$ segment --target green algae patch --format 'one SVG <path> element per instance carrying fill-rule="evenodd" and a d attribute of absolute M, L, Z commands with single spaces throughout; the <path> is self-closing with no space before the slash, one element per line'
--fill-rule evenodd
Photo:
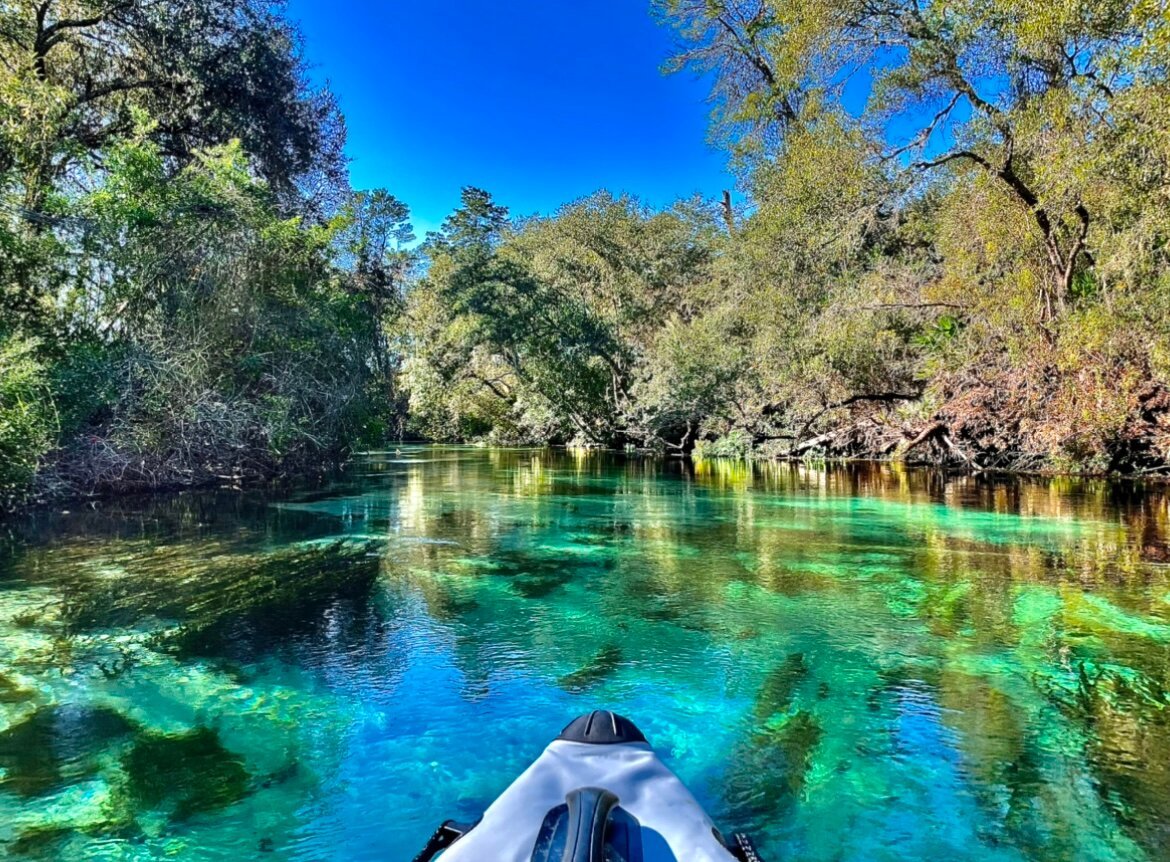
<path fill-rule="evenodd" d="M 588 663 L 578 669 L 559 678 L 556 683 L 560 688 L 576 693 L 581 692 L 601 682 L 614 674 L 621 664 L 623 657 L 623 650 L 614 643 L 601 648 Z"/>
<path fill-rule="evenodd" d="M 19 704 L 26 703 L 34 697 L 37 692 L 23 686 L 12 676 L 0 672 L 0 704 Z"/>
<path fill-rule="evenodd" d="M 809 675 L 810 669 L 803 653 L 797 653 L 789 656 L 766 675 L 757 695 L 753 712 L 757 722 L 761 724 L 767 723 L 778 714 L 785 713 L 790 709 L 798 688 Z"/>
<path fill-rule="evenodd" d="M 929 595 L 928 589 L 919 579 L 908 577 L 901 577 L 877 587 L 884 594 L 889 611 L 896 616 L 904 618 L 913 618 L 918 616 Z"/>
<path fill-rule="evenodd" d="M 928 604 L 929 614 L 933 619 L 955 625 L 966 620 L 969 613 L 968 605 L 974 590 L 974 585 L 969 581 L 964 580 L 950 586 L 944 590 L 931 595 Z"/>
<path fill-rule="evenodd" d="M 1078 665 L 1075 695 L 1060 705 L 1080 727 L 1087 742 L 1086 753 L 1102 803 L 1126 833 L 1149 853 L 1149 858 L 1161 858 L 1170 839 L 1170 823 L 1163 819 L 1143 816 L 1143 812 L 1164 810 L 1165 802 L 1170 796 L 1170 697 L 1162 686 L 1125 668 L 1088 666 L 1083 662 Z"/>
<path fill-rule="evenodd" d="M 1145 638 L 1164 644 L 1170 644 L 1170 624 L 1151 621 L 1131 612 L 1126 611 L 1100 596 L 1088 594 L 1078 594 L 1070 597 L 1066 602 L 1066 615 L 1069 620 L 1075 622 L 1096 633 L 1114 633 Z"/>
<path fill-rule="evenodd" d="M 75 832 L 72 828 L 61 826 L 40 826 L 22 830 L 9 846 L 13 854 L 33 859 L 57 858 L 65 845 Z"/>
<path fill-rule="evenodd" d="M 144 734 L 121 760 L 126 777 L 124 791 L 134 808 L 165 809 L 177 820 L 184 820 L 194 815 L 223 808 L 242 800 L 249 792 L 250 776 L 241 759 L 224 747 L 217 732 L 209 728 L 199 728 L 188 733 L 176 735 Z"/>
<path fill-rule="evenodd" d="M 519 576 L 511 581 L 511 587 L 519 596 L 529 599 L 541 599 L 551 594 L 563 585 L 562 579 L 557 577 L 535 577 Z"/>
<path fill-rule="evenodd" d="M 135 726 L 120 714 L 111 709 L 66 705 L 40 708 L 29 717 L 0 733 L 0 789 L 24 796 L 40 796 L 96 773 L 100 767 L 100 757 L 114 744 L 129 737 L 135 730 Z"/>
<path fill-rule="evenodd" d="M 814 757 L 824 735 L 824 729 L 814 715 L 806 710 L 799 710 L 780 721 L 753 731 L 732 753 L 726 780 L 725 794 L 737 816 L 758 823 L 773 823 L 796 805 L 805 789 L 810 772 L 814 767 Z"/>
<path fill-rule="evenodd" d="M 1017 589 L 1012 609 L 1012 620 L 1014 625 L 1025 632 L 1039 627 L 1050 628 L 1063 608 L 1063 601 L 1058 593 L 1053 589 L 1034 586 L 1026 586 Z"/>

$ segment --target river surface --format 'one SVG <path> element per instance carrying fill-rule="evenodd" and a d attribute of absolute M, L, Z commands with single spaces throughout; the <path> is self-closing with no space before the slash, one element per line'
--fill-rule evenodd
<path fill-rule="evenodd" d="M 631 717 L 725 831 L 748 830 L 768 860 L 1170 860 L 1170 508 L 1162 490 L 1101 482 L 960 478 L 873 465 L 830 468 L 638 459 L 559 451 L 405 447 L 363 457 L 329 487 L 281 495 L 229 492 L 115 501 L 25 518 L 0 543 L 0 857 L 65 860 L 409 860 L 444 818 L 473 819 L 573 716 L 605 706 Z"/>

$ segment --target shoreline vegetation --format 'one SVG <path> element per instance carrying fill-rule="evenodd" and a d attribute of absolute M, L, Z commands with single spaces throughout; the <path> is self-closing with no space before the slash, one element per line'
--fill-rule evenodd
<path fill-rule="evenodd" d="M 652 8 L 680 45 L 666 71 L 704 74 L 712 83 L 712 138 L 729 151 L 741 193 L 686 199 L 661 209 L 604 190 L 544 216 L 518 217 L 470 186 L 439 230 L 417 241 L 407 206 L 385 190 L 352 190 L 344 155 L 345 125 L 333 94 L 310 83 L 296 27 L 267 0 L 20 0 L 0 8 L 0 501 L 1 512 L 39 500 L 293 478 L 356 451 L 400 439 L 624 448 L 708 458 L 875 459 L 942 464 L 955 470 L 1170 476 L 1170 21 L 1163 4 L 1132 0 L 1079 4 L 744 0 L 657 0 Z"/>

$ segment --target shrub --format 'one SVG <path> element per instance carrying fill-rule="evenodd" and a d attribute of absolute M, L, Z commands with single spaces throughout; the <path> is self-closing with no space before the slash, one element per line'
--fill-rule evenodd
<path fill-rule="evenodd" d="M 715 440 L 700 440 L 696 442 L 694 453 L 696 459 L 728 458 L 735 459 L 747 459 L 752 455 L 753 442 L 750 434 L 742 429 L 736 429 Z"/>
<path fill-rule="evenodd" d="M 0 340 L 0 509 L 9 508 L 27 496 L 31 482 L 42 459 L 54 446 L 59 428 L 59 422 L 51 394 L 48 372 L 37 356 L 37 343 L 28 339 L 6 338 Z"/>

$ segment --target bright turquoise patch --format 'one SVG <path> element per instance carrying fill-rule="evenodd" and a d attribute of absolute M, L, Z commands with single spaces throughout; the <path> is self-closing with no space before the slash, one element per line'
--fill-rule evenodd
<path fill-rule="evenodd" d="M 1143 519 L 1158 506 L 1112 507 L 1070 483 L 957 478 L 862 465 L 819 472 L 804 466 L 697 465 L 579 453 L 410 446 L 362 459 L 332 488 L 270 501 L 261 495 L 196 495 L 107 505 L 107 511 L 41 518 L 0 552 L 0 850 L 15 859 L 219 860 L 263 858 L 357 862 L 410 859 L 443 818 L 474 819 L 576 713 L 606 705 L 633 718 L 725 831 L 748 830 L 770 860 L 1155 860 L 1170 846 L 1170 694 L 1170 575 L 1159 560 L 1167 539 Z"/>

